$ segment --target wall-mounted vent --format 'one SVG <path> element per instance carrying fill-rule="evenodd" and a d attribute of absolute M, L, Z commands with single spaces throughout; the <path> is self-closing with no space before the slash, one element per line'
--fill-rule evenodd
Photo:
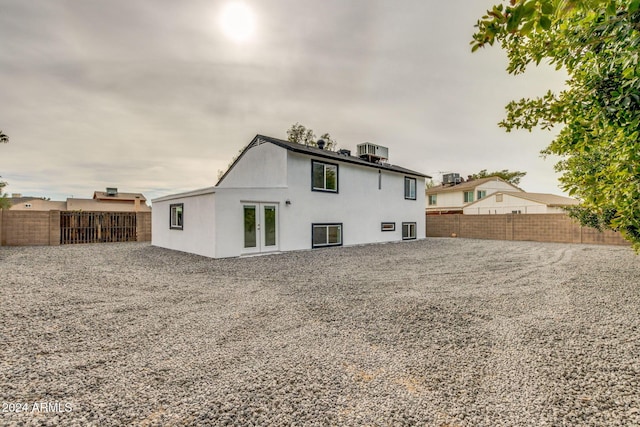
<path fill-rule="evenodd" d="M 107 188 L 106 189 L 106 195 L 109 196 L 117 196 L 118 192 L 118 190 L 117 188 L 109 187 Z"/>
<path fill-rule="evenodd" d="M 384 161 L 388 160 L 388 149 L 389 148 L 370 143 L 363 143 L 357 145 L 357 149 L 358 157 L 365 160 L 369 161 L 373 163 L 380 163 Z"/>
<path fill-rule="evenodd" d="M 442 184 L 445 185 L 455 185 L 461 183 L 461 178 L 459 173 L 449 173 L 443 175 Z"/>

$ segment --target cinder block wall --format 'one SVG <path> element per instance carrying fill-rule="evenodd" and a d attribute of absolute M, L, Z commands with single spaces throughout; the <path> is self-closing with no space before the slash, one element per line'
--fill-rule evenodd
<path fill-rule="evenodd" d="M 60 230 L 59 219 L 59 211 L 20 211 L 0 210 L 0 215 L 2 215 L 0 237 L 0 245 L 5 246 L 22 246 L 45 245 L 59 244 L 59 234 Z M 57 230 L 57 240 L 55 234 Z"/>
<path fill-rule="evenodd" d="M 574 233 L 574 229 L 579 231 L 580 225 L 564 214 L 527 214 L 523 215 L 507 215 L 512 218 L 513 234 L 513 240 L 519 240 L 549 242 L 581 243 L 578 232 L 577 239 Z"/>
<path fill-rule="evenodd" d="M 151 212 L 137 212 L 136 217 L 136 235 L 137 241 L 142 242 L 151 241 L 151 229 L 152 231 L 151 222 Z"/>
<path fill-rule="evenodd" d="M 470 238 L 481 239 L 506 240 L 506 225 L 507 215 L 493 215 L 488 222 L 484 215 L 467 215 L 466 217 L 463 215 L 455 215 L 460 216 L 459 225 L 459 232 L 458 234 L 460 237 L 464 236 Z"/>
<path fill-rule="evenodd" d="M 610 230 L 599 231 L 588 227 L 583 227 L 573 219 L 564 214 L 532 214 L 478 215 L 426 215 L 426 237 L 450 237 L 454 234 L 459 237 L 468 238 L 503 240 L 519 240 L 549 242 L 620 245 L 626 246 L 630 244 L 618 233 Z"/>

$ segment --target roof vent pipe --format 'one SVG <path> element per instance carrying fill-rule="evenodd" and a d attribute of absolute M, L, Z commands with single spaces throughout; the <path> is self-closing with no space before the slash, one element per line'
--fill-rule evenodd
<path fill-rule="evenodd" d="M 325 145 L 325 141 L 323 139 L 319 139 L 317 142 L 317 147 L 322 150 L 324 149 Z"/>

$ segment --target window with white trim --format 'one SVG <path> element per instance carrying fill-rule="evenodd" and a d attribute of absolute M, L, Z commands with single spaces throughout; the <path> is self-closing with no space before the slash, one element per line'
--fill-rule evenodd
<path fill-rule="evenodd" d="M 403 222 L 402 225 L 402 238 L 403 240 L 407 240 L 416 239 L 416 223 L 414 222 Z"/>
<path fill-rule="evenodd" d="M 312 190 L 314 191 L 333 192 L 338 193 L 338 166 L 339 165 L 312 160 Z"/>
<path fill-rule="evenodd" d="M 464 203 L 469 203 L 474 201 L 474 192 L 472 191 L 465 191 L 464 194 Z"/>
<path fill-rule="evenodd" d="M 338 246 L 342 245 L 342 223 L 334 223 L 332 224 L 312 224 L 312 247 L 315 248 L 331 246 Z"/>
<path fill-rule="evenodd" d="M 404 198 L 410 200 L 416 200 L 416 178 L 405 177 L 404 180 Z"/>
<path fill-rule="evenodd" d="M 486 190 L 478 190 L 477 193 L 477 200 L 479 200 L 485 197 L 486 197 Z"/>
<path fill-rule="evenodd" d="M 382 223 L 381 224 L 381 231 L 395 231 L 395 222 L 384 222 Z"/>
<path fill-rule="evenodd" d="M 435 194 L 433 194 L 428 196 L 428 204 L 431 205 L 436 205 L 437 203 L 437 195 Z"/>
<path fill-rule="evenodd" d="M 170 204 L 170 229 L 174 229 L 181 230 L 183 229 L 183 211 L 184 207 L 182 203 L 178 204 Z"/>
<path fill-rule="evenodd" d="M 503 194 L 497 194 L 495 200 L 496 198 L 496 202 L 503 202 Z"/>

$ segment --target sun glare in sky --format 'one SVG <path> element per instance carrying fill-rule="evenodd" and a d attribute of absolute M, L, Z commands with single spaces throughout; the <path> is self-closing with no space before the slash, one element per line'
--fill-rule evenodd
<path fill-rule="evenodd" d="M 256 23 L 255 16 L 251 8 L 246 3 L 236 1 L 228 3 L 224 6 L 219 17 L 219 22 L 222 32 L 230 39 L 236 42 L 245 42 L 251 39 L 255 33 Z"/>

